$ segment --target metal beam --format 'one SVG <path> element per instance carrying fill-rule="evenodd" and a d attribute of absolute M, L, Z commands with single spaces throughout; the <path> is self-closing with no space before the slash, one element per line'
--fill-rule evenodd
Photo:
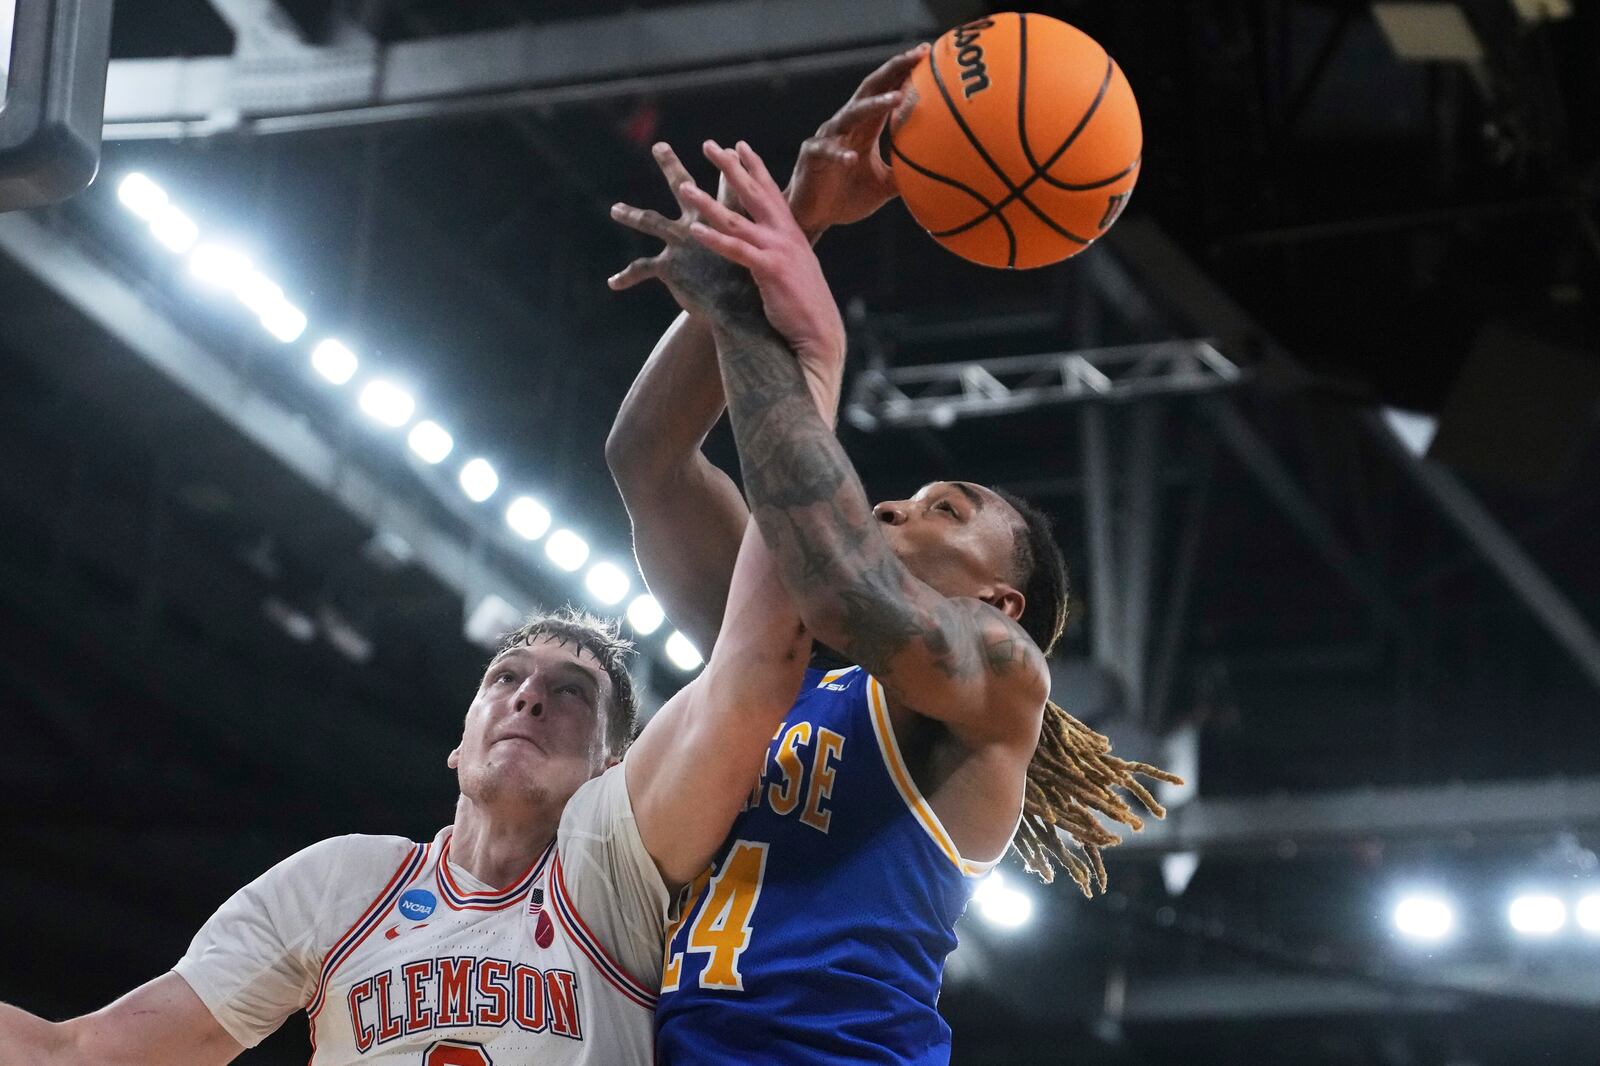
<path fill-rule="evenodd" d="M 1170 570 L 1172 575 L 1149 683 L 1149 692 L 1144 721 L 1147 727 L 1158 730 L 1164 728 L 1168 719 L 1173 687 L 1184 642 L 1189 630 L 1189 604 L 1211 496 L 1214 467 L 1215 444 L 1208 437 L 1199 454 L 1199 471 L 1189 495 L 1188 506 Z"/>
<path fill-rule="evenodd" d="M 1092 291 L 1100 296 L 1130 328 L 1155 336 L 1170 335 L 1180 332 L 1168 310 L 1154 299 L 1146 286 L 1134 277 L 1115 249 L 1107 247 L 1098 249 L 1095 254 L 1081 257 L 1082 267 Z"/>
<path fill-rule="evenodd" d="M 1351 978 L 1286 974 L 1207 974 L 1182 977 L 1141 977 L 1128 983 L 1119 1021 L 1129 1025 L 1235 1021 L 1257 1023 L 1269 1019 L 1456 1013 L 1468 1007 L 1468 999 L 1460 994 L 1432 989 L 1410 989 L 1383 987 Z"/>
<path fill-rule="evenodd" d="M 1095 663 L 1116 675 L 1123 684 L 1126 699 L 1126 679 L 1122 675 L 1119 643 L 1122 627 L 1117 581 L 1118 568 L 1114 529 L 1113 491 L 1106 420 L 1108 414 L 1100 404 L 1090 404 L 1083 409 L 1080 421 L 1086 491 L 1084 501 L 1090 572 L 1089 586 L 1092 650 Z"/>
<path fill-rule="evenodd" d="M 1545 835 L 1559 830 L 1580 833 L 1600 829 L 1600 777 L 1363 789 L 1242 799 L 1201 798 L 1170 813 L 1166 820 L 1147 822 L 1143 832 L 1131 834 L 1107 855 L 1117 859 L 1149 859 L 1180 850 L 1207 853 L 1274 854 L 1287 841 L 1303 849 L 1371 839 L 1402 841 L 1455 840 L 1463 833 L 1510 837 Z"/>
<path fill-rule="evenodd" d="M 1160 294 L 1162 301 L 1217 341 L 1219 347 L 1237 360 L 1263 354 L 1283 354 L 1283 350 L 1249 314 L 1230 297 L 1147 215 L 1121 219 L 1102 239 L 1148 288 Z"/>
<path fill-rule="evenodd" d="M 636 9 L 617 14 L 377 45 L 368 42 L 194 59 L 115 60 L 111 65 L 107 90 L 106 139 L 207 135 L 242 126 L 259 133 L 309 128 L 293 119 L 329 115 L 340 126 L 450 114 L 434 102 L 451 99 L 496 103 L 507 94 L 536 87 L 592 89 L 622 79 L 634 80 L 629 93 L 647 91 L 636 79 L 686 71 L 711 77 L 710 84 L 725 84 L 735 64 L 771 63 L 779 57 L 836 53 L 855 65 L 884 54 L 881 45 L 919 39 L 942 25 L 924 2 L 900 0 L 864 5 L 854 0 L 726 0 L 666 8 Z M 227 7 L 252 8 L 261 0 L 214 0 Z M 870 57 L 847 51 L 879 44 Z M 280 118 L 278 125 L 259 122 L 266 115 Z"/>
<path fill-rule="evenodd" d="M 1590 960 L 1568 960 L 1559 966 L 1524 968 L 1492 962 L 1450 962 L 1434 957 L 1425 969 L 1407 973 L 1375 969 L 1368 975 L 1269 973 L 1220 973 L 1136 978 L 1128 983 L 1119 1021 L 1134 1024 L 1235 1021 L 1256 1024 L 1269 1019 L 1344 1018 L 1447 1013 L 1456 1014 L 1493 1005 L 1540 1006 L 1588 1011 L 1600 1007 L 1600 969 Z"/>
<path fill-rule="evenodd" d="M 1334 571 L 1349 590 L 1371 607 L 1379 621 L 1390 630 L 1397 629 L 1404 623 L 1400 609 L 1379 578 L 1347 545 L 1272 448 L 1241 415 L 1232 403 L 1221 401 L 1205 404 L 1204 410 L 1224 443 Z"/>
<path fill-rule="evenodd" d="M 1149 624 L 1162 494 L 1158 491 L 1156 471 L 1161 447 L 1161 407 L 1147 403 L 1136 406 L 1132 412 L 1133 425 L 1123 469 L 1124 505 L 1122 512 L 1121 594 L 1124 602 L 1119 613 L 1122 670 L 1127 688 L 1129 709 L 1142 717 L 1149 712 L 1146 701 L 1149 652 Z"/>
<path fill-rule="evenodd" d="M 863 371 L 858 375 L 844 415 L 858 428 L 868 432 L 883 427 L 933 426 L 943 429 L 961 418 L 1006 415 L 1041 407 L 1090 400 L 1125 400 L 1149 396 L 1217 391 L 1234 386 L 1244 376 L 1237 366 L 1204 340 L 1181 340 L 1116 347 Z"/>
<path fill-rule="evenodd" d="M 1593 684 L 1600 688 L 1600 639 L 1590 623 L 1461 481 L 1440 463 L 1421 458 L 1408 449 L 1387 421 L 1369 412 L 1363 419 L 1370 433 L 1378 438 L 1392 457 L 1478 551 L 1558 643 L 1570 653 L 1576 666 Z"/>
<path fill-rule="evenodd" d="M 209 0 L 212 7 L 229 26 L 236 38 L 235 54 L 248 54 L 258 52 L 285 52 L 296 51 L 305 47 L 304 37 L 296 23 L 283 9 L 278 0 Z"/>
<path fill-rule="evenodd" d="M 531 547 L 469 507 L 444 481 L 419 468 L 418 483 L 473 534 L 470 538 L 440 524 L 389 490 L 380 479 L 352 462 L 303 419 L 261 393 L 146 301 L 129 285 L 76 246 L 65 234 L 51 231 L 25 215 L 0 216 L 0 251 L 46 284 L 131 351 L 162 372 L 267 452 L 372 528 L 399 536 L 410 548 L 416 562 L 469 604 L 488 593 L 498 594 L 522 610 L 539 601 L 536 590 L 543 585 Z M 511 559 L 527 559 L 526 572 L 507 571 L 485 563 L 481 547 L 492 542 Z"/>
<path fill-rule="evenodd" d="M 1554 638 L 1571 655 L 1582 674 L 1600 688 L 1600 639 L 1590 621 L 1581 614 L 1454 474 L 1438 464 L 1419 459 L 1401 443 L 1387 422 L 1371 411 L 1361 418 L 1366 428 L 1443 513 L 1484 556 Z M 1208 276 L 1149 218 L 1124 219 L 1104 239 L 1198 327 L 1219 338 L 1229 353 L 1255 351 L 1273 359 L 1285 378 L 1311 379 L 1310 373 L 1294 363 L 1288 353 Z M 1361 588 L 1372 584 L 1352 555 L 1318 527 L 1326 523 L 1308 499 L 1297 503 L 1290 498 L 1301 494 L 1292 481 L 1285 483 L 1267 468 L 1277 463 L 1271 453 L 1256 447 L 1234 448 L 1259 474 L 1276 482 L 1284 503 L 1352 587 Z M 1226 439 L 1245 423 L 1225 416 L 1218 424 Z M 1389 598 L 1380 585 L 1377 604 Z"/>
<path fill-rule="evenodd" d="M 1138 714 L 1144 714 L 1148 655 L 1148 621 L 1154 571 L 1159 494 L 1156 473 L 1160 435 L 1160 409 L 1148 404 L 1138 405 L 1132 413 L 1133 426 L 1124 446 L 1113 449 L 1108 421 L 1114 413 L 1101 404 L 1087 404 L 1079 413 L 1086 492 L 1084 502 L 1090 566 L 1089 608 L 1094 662 L 1119 680 L 1123 707 Z"/>

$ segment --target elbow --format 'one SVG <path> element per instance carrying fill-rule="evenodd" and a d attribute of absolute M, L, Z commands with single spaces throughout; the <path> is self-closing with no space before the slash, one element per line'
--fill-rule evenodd
<path fill-rule="evenodd" d="M 639 498 L 648 488 L 659 484 L 666 472 L 661 461 L 660 450 L 650 448 L 649 435 L 640 427 L 631 423 L 625 410 L 613 425 L 606 440 L 604 454 L 611 475 L 625 501 Z"/>
<path fill-rule="evenodd" d="M 92 1061 L 87 1045 L 89 1033 L 86 1018 L 78 1018 L 68 1021 L 42 1023 L 36 1050 L 40 1055 L 39 1061 L 52 1066 L 74 1066 L 78 1063 Z"/>
<path fill-rule="evenodd" d="M 799 596 L 794 598 L 794 606 L 809 636 L 831 648 L 843 653 L 853 642 L 851 628 L 855 621 L 847 616 L 844 603 L 832 590 L 811 585 Z M 796 590 L 790 589 L 792 598 Z"/>
<path fill-rule="evenodd" d="M 643 460 L 647 452 L 641 439 L 643 435 L 632 423 L 625 406 L 615 420 L 606 439 L 604 453 L 609 470 L 619 483 L 627 476 L 633 473 Z"/>

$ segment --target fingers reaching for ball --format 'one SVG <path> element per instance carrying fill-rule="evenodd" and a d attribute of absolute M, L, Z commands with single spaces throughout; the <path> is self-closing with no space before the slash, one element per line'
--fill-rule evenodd
<path fill-rule="evenodd" d="M 817 135 L 809 140 L 813 142 L 826 142 L 834 138 L 854 140 L 866 136 L 875 137 L 896 107 L 906 98 L 902 89 L 889 92 L 850 101 L 820 128 Z"/>
<path fill-rule="evenodd" d="M 916 65 L 929 51 L 931 46 L 926 43 L 920 43 L 914 47 L 889 58 L 861 82 L 852 98 L 857 101 L 900 88 Z"/>

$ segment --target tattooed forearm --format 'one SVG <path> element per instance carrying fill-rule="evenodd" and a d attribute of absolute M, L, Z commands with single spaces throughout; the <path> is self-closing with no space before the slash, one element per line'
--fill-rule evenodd
<path fill-rule="evenodd" d="M 951 680 L 972 680 L 986 669 L 1004 670 L 1007 652 L 985 653 L 989 637 L 968 603 L 914 596 L 912 578 L 882 535 L 859 480 L 834 433 L 817 412 L 792 354 L 770 330 L 721 330 L 718 339 L 729 410 L 738 444 L 747 497 L 793 597 L 814 628 L 838 641 L 842 651 L 894 689 L 894 662 L 909 648 L 920 643 L 920 659 Z M 999 640 L 1026 639 L 1019 630 Z"/>

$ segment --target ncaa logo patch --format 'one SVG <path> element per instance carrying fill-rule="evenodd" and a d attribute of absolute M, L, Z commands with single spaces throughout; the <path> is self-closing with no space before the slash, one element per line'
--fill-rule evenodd
<path fill-rule="evenodd" d="M 397 906 L 397 910 L 403 917 L 412 921 L 423 921 L 432 915 L 437 905 L 437 899 L 433 893 L 422 889 L 413 889 L 402 896 Z"/>

